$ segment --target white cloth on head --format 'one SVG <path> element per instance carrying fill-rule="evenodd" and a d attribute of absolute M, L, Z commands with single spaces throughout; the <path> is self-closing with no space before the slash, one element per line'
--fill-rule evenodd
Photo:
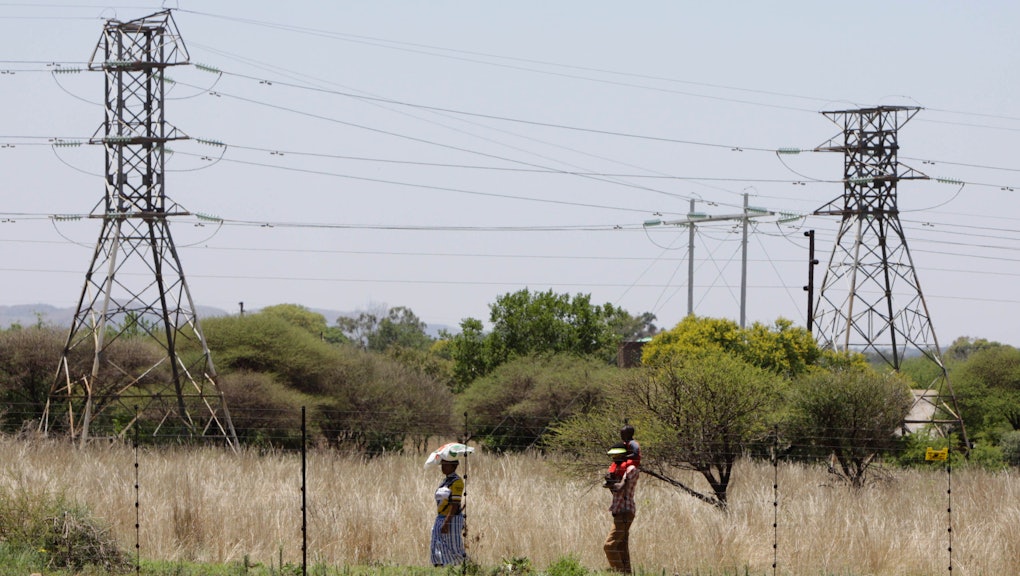
<path fill-rule="evenodd" d="M 431 453 L 425 463 L 426 466 L 439 464 L 442 461 L 458 461 L 469 454 L 474 452 L 474 448 L 460 443 L 447 443 Z"/>

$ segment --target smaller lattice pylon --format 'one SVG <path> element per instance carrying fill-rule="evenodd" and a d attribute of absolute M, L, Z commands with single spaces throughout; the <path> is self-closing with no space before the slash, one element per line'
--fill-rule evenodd
<path fill-rule="evenodd" d="M 919 353 L 939 367 L 939 374 L 916 398 L 911 414 L 904 425 L 913 429 L 924 423 L 942 433 L 958 433 L 966 446 L 966 433 L 907 242 L 899 217 L 897 187 L 898 181 L 928 179 L 925 175 L 898 162 L 898 131 L 921 109 L 907 106 L 880 106 L 869 108 L 824 112 L 843 132 L 815 150 L 841 152 L 844 158 L 843 194 L 816 211 L 817 215 L 840 216 L 840 226 L 814 308 L 813 333 L 823 347 L 872 354 L 897 371 L 909 354 Z"/>
<path fill-rule="evenodd" d="M 105 122 L 91 143 L 105 147 L 105 196 L 90 215 L 102 225 L 40 426 L 45 433 L 62 431 L 83 443 L 93 436 L 124 435 L 133 428 L 144 427 L 146 434 L 222 439 L 236 447 L 237 439 L 168 224 L 168 217 L 188 214 L 164 194 L 165 143 L 187 137 L 165 122 L 163 69 L 188 62 L 188 54 L 169 10 L 131 21 L 108 20 L 88 68 L 105 74 Z"/>

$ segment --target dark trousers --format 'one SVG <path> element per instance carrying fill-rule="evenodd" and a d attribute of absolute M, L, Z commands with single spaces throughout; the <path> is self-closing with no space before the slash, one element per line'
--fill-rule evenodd
<path fill-rule="evenodd" d="M 631 567 L 629 551 L 629 531 L 635 516 L 633 512 L 622 512 L 613 517 L 614 525 L 608 536 L 604 545 L 605 554 L 612 570 L 627 574 L 631 573 Z"/>

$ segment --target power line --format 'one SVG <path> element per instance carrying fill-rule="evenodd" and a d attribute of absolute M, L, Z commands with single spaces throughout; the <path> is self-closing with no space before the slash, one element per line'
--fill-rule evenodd
<path fill-rule="evenodd" d="M 367 41 L 365 37 L 274 23 L 187 10 L 181 10 L 182 12 L 282 30 L 307 34 L 344 41 L 369 45 L 408 52 L 424 54 L 472 63 L 539 74 L 586 81 L 602 84 L 634 88 L 706 99 L 802 112 L 816 113 L 817 110 L 765 103 L 742 99 L 708 95 L 704 94 L 596 78 L 560 72 L 555 72 L 522 66 L 491 62 L 463 56 L 448 56 L 411 48 L 403 48 L 379 44 L 380 40 Z M 582 68 L 546 63 L 558 67 L 580 69 Z M 510 60 L 524 61 L 524 59 L 490 56 Z M 456 51 L 478 57 L 482 54 Z M 727 88 L 725 89 L 757 92 L 747 89 Z M 716 84 L 713 88 L 726 88 Z M 382 41 L 397 44 L 401 43 L 390 41 Z M 756 91 L 760 93 L 768 93 L 765 91 Z M 453 52 L 449 49 L 439 49 Z M 597 69 L 587 69 L 592 72 Z M 673 80 L 681 83 L 685 81 Z M 530 61 L 536 63 L 540 61 Z"/>
<path fill-rule="evenodd" d="M 217 96 L 224 96 L 241 101 L 271 108 L 319 120 L 330 122 L 428 145 L 484 157 L 501 160 L 526 166 L 552 170 L 556 169 L 541 165 L 505 157 L 467 148 L 442 143 L 435 141 L 381 129 L 284 106 L 269 103 L 249 98 L 217 91 L 210 94 Z M 687 197 L 639 185 L 602 179 L 597 177 L 580 174 L 575 174 L 581 177 L 647 191 L 675 198 L 688 199 Z M 561 170 L 561 174 L 574 175 L 570 172 Z"/>
<path fill-rule="evenodd" d="M 773 91 L 678 79 L 663 76 L 619 71 L 601 68 L 564 64 L 547 61 L 448 48 L 424 44 L 396 41 L 387 39 L 256 20 L 182 9 L 181 12 L 236 22 L 349 42 L 502 68 L 618 86 L 719 101 L 817 114 L 820 110 L 760 102 L 743 99 L 677 90 L 627 82 L 609 80 L 515 65 L 505 64 L 478 59 L 487 58 L 587 72 L 715 89 L 810 101 L 821 103 L 831 103 L 835 99 L 803 95 L 787 92 Z M 939 108 L 924 108 L 931 111 L 949 114 L 967 115 L 1011 121 L 1020 120 L 1012 116 L 951 110 Z M 922 119 L 926 122 L 961 125 L 971 127 L 1016 131 L 1020 128 L 1011 128 Z"/>
<path fill-rule="evenodd" d="M 738 149 L 752 151 L 774 153 L 776 149 L 713 143 L 656 136 L 637 134 L 601 129 L 589 128 L 502 116 L 413 103 L 398 100 L 360 95 L 351 93 L 317 88 L 282 82 L 274 81 L 272 83 L 292 88 L 313 91 L 362 100 L 371 101 L 444 113 L 543 127 L 628 138 L 677 144 L 683 144 L 732 150 Z M 255 81 L 264 80 L 255 77 L 229 72 L 222 73 Z"/>
<path fill-rule="evenodd" d="M 651 210 L 623 207 L 618 207 L 543 198 L 537 198 L 490 192 L 477 191 L 443 186 L 406 182 L 316 170 L 276 165 L 258 162 L 246 161 L 223 157 L 222 162 L 251 166 L 263 167 L 295 172 L 348 179 L 360 181 L 408 187 L 470 195 L 562 205 L 590 208 L 609 209 L 609 210 L 647 214 Z M 198 156 L 186 153 L 180 153 L 188 155 Z"/>

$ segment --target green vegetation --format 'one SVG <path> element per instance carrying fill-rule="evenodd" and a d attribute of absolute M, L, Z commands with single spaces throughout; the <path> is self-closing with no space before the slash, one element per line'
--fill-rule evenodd
<path fill-rule="evenodd" d="M 702 470 L 717 502 L 726 482 L 726 459 L 709 464 L 689 446 L 670 446 L 666 439 L 690 434 L 680 423 L 712 417 L 707 407 L 694 405 L 695 382 L 712 394 L 734 393 L 742 401 L 759 378 L 742 369 L 727 377 L 727 387 L 714 388 L 709 373 L 744 364 L 774 376 L 769 388 L 783 392 L 784 402 L 768 401 L 746 433 L 725 429 L 727 458 L 746 453 L 760 454 L 762 427 L 779 426 L 791 454 L 815 458 L 834 456 L 834 473 L 852 484 L 861 483 L 868 465 L 890 450 L 909 449 L 888 439 L 889 426 L 903 410 L 903 396 L 891 397 L 893 380 L 871 381 L 864 357 L 819 349 L 809 332 L 783 319 L 742 328 L 730 320 L 690 316 L 669 330 L 659 332 L 650 313 L 634 315 L 608 304 L 594 305 L 589 296 L 522 290 L 499 296 L 491 306 L 488 331 L 480 320 L 465 318 L 458 334 L 432 338 L 412 310 L 402 307 L 363 312 L 330 325 L 322 315 L 295 304 L 272 305 L 255 314 L 204 319 L 203 326 L 239 439 L 249 445 L 289 447 L 299 442 L 300 407 L 306 407 L 312 440 L 370 454 L 427 444 L 429 436 L 457 434 L 468 412 L 473 435 L 488 447 L 506 451 L 540 446 L 581 454 L 612 441 L 624 419 L 638 425 L 650 456 L 668 479 L 668 467 Z M 945 359 L 977 462 L 994 468 L 1017 464 L 1020 407 L 1020 350 L 987 340 L 960 338 L 946 350 Z M 6 432 L 33 431 L 42 415 L 64 342 L 65 332 L 41 324 L 0 330 L 0 427 Z M 129 315 L 116 328 L 103 365 L 133 373 L 160 357 L 159 343 L 145 319 Z M 115 391 L 98 379 L 92 392 L 100 415 L 92 426 L 118 433 L 133 417 L 126 407 L 113 405 Z M 637 336 L 654 336 L 643 349 L 643 369 L 618 370 L 613 361 L 620 341 Z M 901 372 L 917 387 L 927 387 L 940 377 L 940 369 L 924 357 L 905 360 Z M 141 388 L 166 377 L 167 367 L 159 364 L 135 383 Z M 178 343 L 186 365 L 201 352 L 192 340 Z M 151 431 L 163 414 L 142 414 L 138 429 Z M 83 369 L 91 360 L 86 350 L 76 350 L 68 362 Z M 864 405 L 871 393 L 886 401 Z M 854 390 L 871 382 L 871 391 Z M 838 442 L 821 441 L 836 433 Z M 884 405 L 883 414 L 869 413 Z"/>
<path fill-rule="evenodd" d="M 553 563 L 545 570 L 534 570 L 527 558 L 516 558 L 510 563 L 488 568 L 470 563 L 466 569 L 459 566 L 436 568 L 431 567 L 371 565 L 357 566 L 334 566 L 322 564 L 310 564 L 306 572 L 311 576 L 458 576 L 465 574 L 473 576 L 612 576 L 617 573 L 604 570 L 590 570 L 581 565 L 573 556 L 567 556 Z M 217 564 L 208 563 L 143 561 L 136 572 L 144 576 L 299 576 L 303 573 L 300 565 L 285 563 L 282 567 L 239 563 Z M 24 576 L 44 569 L 44 564 L 32 559 L 22 558 L 15 554 L 10 554 L 4 545 L 0 543 L 0 576 Z M 120 574 L 125 576 L 136 573 L 134 566 L 115 571 L 93 566 L 85 566 L 77 569 L 46 569 L 47 576 L 110 576 Z M 752 571 L 745 568 L 725 570 L 698 569 L 697 575 L 702 576 L 767 576 L 771 571 Z M 818 572 L 819 576 L 856 576 L 849 572 Z M 661 576 L 662 571 L 647 571 L 636 568 L 635 575 Z"/>
<path fill-rule="evenodd" d="M 783 425 L 785 437 L 794 445 L 816 458 L 831 456 L 830 470 L 839 478 L 858 488 L 865 484 L 868 470 L 879 456 L 896 445 L 898 439 L 895 435 L 909 412 L 913 399 L 906 379 L 895 373 L 882 374 L 869 368 L 831 370 L 815 370 L 794 381 L 787 403 L 788 413 Z"/>
<path fill-rule="evenodd" d="M 609 391 L 626 374 L 596 359 L 587 359 L 568 354 L 552 354 L 521 357 L 503 364 L 488 375 L 474 381 L 458 398 L 456 404 L 458 411 L 468 413 L 471 418 L 470 424 L 475 434 L 490 448 L 499 450 L 520 449 L 541 445 L 550 427 L 570 417 L 590 412 L 603 404 Z"/>
<path fill-rule="evenodd" d="M 574 455 L 577 459 L 567 464 L 578 474 L 589 474 L 598 463 L 604 464 L 605 447 L 616 441 L 622 415 L 641 430 L 642 469 L 688 494 L 722 509 L 726 508 L 734 464 L 748 446 L 760 441 L 768 434 L 770 420 L 777 411 L 785 383 L 780 377 L 717 349 L 708 348 L 704 351 L 655 357 L 658 364 L 631 371 L 628 379 L 617 386 L 604 409 L 578 415 L 555 428 L 556 436 L 549 441 L 551 446 Z M 709 491 L 699 490 L 676 478 L 669 470 L 694 470 L 701 475 L 709 487 Z"/>
<path fill-rule="evenodd" d="M 865 357 L 858 355 L 846 355 L 819 348 L 817 343 L 805 328 L 796 327 L 787 319 L 779 318 L 771 326 L 756 322 L 750 328 L 741 328 L 734 321 L 726 319 L 704 318 L 692 315 L 685 318 L 672 329 L 658 334 L 644 349 L 642 359 L 645 364 L 654 365 L 667 363 L 669 357 L 683 356 L 710 349 L 718 350 L 737 357 L 750 364 L 787 377 L 796 377 L 812 366 L 824 366 L 865 365 Z"/>
<path fill-rule="evenodd" d="M 287 444 L 297 441 L 299 406 L 309 406 L 313 434 L 334 445 L 372 454 L 401 449 L 406 441 L 420 441 L 422 437 L 448 430 L 453 396 L 444 383 L 387 355 L 372 353 L 353 346 L 335 345 L 323 340 L 304 327 L 291 324 L 276 314 L 264 315 L 260 313 L 241 317 L 214 318 L 206 323 L 206 335 L 211 349 L 217 350 L 217 362 L 225 375 L 221 378 L 224 395 L 235 416 L 234 421 L 239 438 Z M 248 418 L 241 414 L 242 410 L 233 406 L 247 408 Z"/>
<path fill-rule="evenodd" d="M 922 434 L 900 439 L 895 435 L 910 405 L 909 387 L 929 387 L 942 371 L 923 356 L 906 360 L 898 376 L 870 369 L 862 356 L 820 349 L 810 333 L 783 318 L 742 328 L 730 320 L 690 316 L 669 330 L 658 331 L 649 312 L 636 316 L 609 304 L 592 304 L 590 296 L 523 290 L 499 296 L 490 307 L 489 330 L 479 319 L 465 318 L 459 333 L 428 337 L 425 324 L 409 308 L 395 307 L 338 319 L 332 327 L 322 315 L 295 304 L 279 304 L 248 315 L 204 319 L 203 327 L 239 439 L 246 445 L 289 448 L 299 445 L 301 408 L 306 407 L 312 442 L 369 456 L 431 445 L 429 439 L 457 437 L 466 423 L 475 441 L 499 452 L 535 448 L 574 455 L 566 466 L 583 478 L 604 465 L 604 446 L 616 441 L 620 425 L 627 420 L 638 428 L 647 471 L 685 493 L 724 509 L 736 460 L 745 455 L 761 457 L 779 447 L 781 456 L 829 462 L 833 477 L 860 488 L 877 463 L 913 463 L 925 448 L 948 442 Z M 993 469 L 1020 465 L 1020 349 L 979 339 L 961 338 L 950 346 L 944 357 L 972 443 L 968 460 L 957 450 L 960 465 L 978 465 Z M 0 428 L 9 433 L 35 431 L 43 412 L 66 334 L 41 324 L 0 330 Z M 131 372 L 158 359 L 160 344 L 145 319 L 128 315 L 116 328 L 103 365 Z M 135 416 L 113 403 L 115 393 L 99 379 L 93 392 L 101 415 L 92 425 L 118 433 Z M 613 363 L 622 339 L 650 336 L 639 368 L 622 370 Z M 156 366 L 135 383 L 141 388 L 166 377 L 167 366 Z M 201 354 L 194 341 L 181 341 L 178 348 L 186 364 Z M 153 430 L 162 414 L 142 414 L 136 426 L 143 431 Z M 77 350 L 68 362 L 82 368 L 91 361 L 86 350 Z M 700 476 L 694 483 L 681 472 L 692 470 Z"/>
<path fill-rule="evenodd" d="M 647 313 L 636 319 L 625 311 L 610 304 L 592 305 L 589 295 L 556 294 L 551 291 L 535 292 L 525 289 L 517 292 L 500 296 L 490 307 L 491 331 L 485 334 L 481 320 L 469 318 L 462 321 L 460 334 L 446 336 L 450 341 L 449 354 L 454 363 L 454 377 L 459 389 L 465 388 L 473 381 L 490 373 L 501 365 L 518 358 L 536 354 L 571 354 L 599 359 L 608 364 L 615 360 L 618 344 L 623 339 L 655 328 L 649 324 L 655 317 Z"/>
<path fill-rule="evenodd" d="M 111 572 L 122 571 L 128 567 L 127 556 L 118 548 L 107 527 L 98 522 L 87 508 L 71 502 L 62 495 L 52 495 L 41 490 L 33 492 L 21 490 L 11 493 L 0 491 L 0 558 L 9 557 L 11 565 L 76 570 L 89 566 Z M 0 562 L 4 566 L 9 562 Z"/>

